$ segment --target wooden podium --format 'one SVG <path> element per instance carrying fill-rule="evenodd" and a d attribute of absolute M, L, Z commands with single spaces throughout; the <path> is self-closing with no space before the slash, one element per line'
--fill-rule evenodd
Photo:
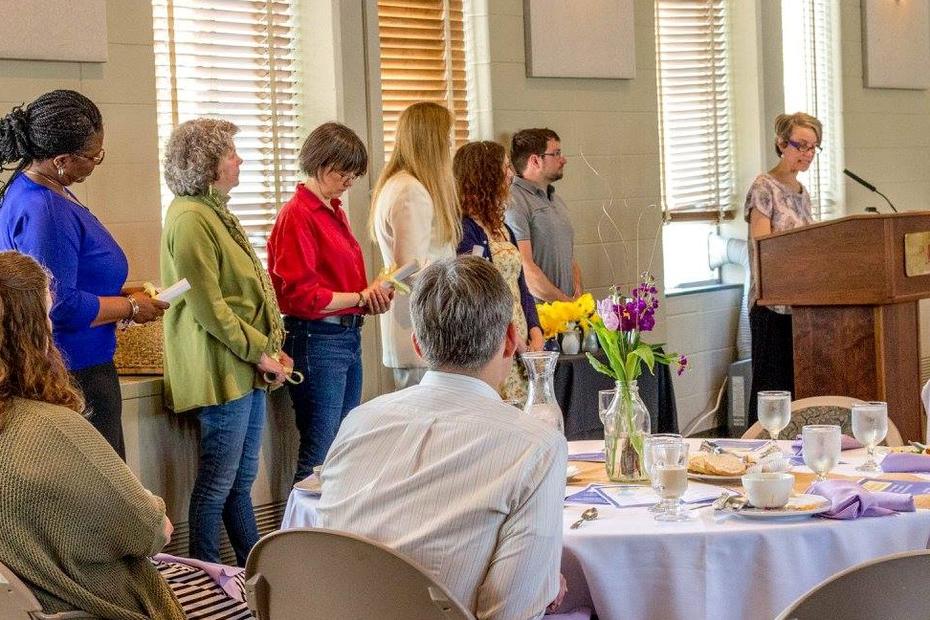
<path fill-rule="evenodd" d="M 825 395 L 840 395 L 887 402 L 889 414 L 905 440 L 923 441 L 926 424 L 921 401 L 918 300 L 930 296 L 930 212 L 910 212 L 885 215 L 854 215 L 759 238 L 755 260 L 759 285 L 759 303 L 763 305 L 790 305 L 793 309 L 793 335 L 795 374 L 795 398 Z"/>

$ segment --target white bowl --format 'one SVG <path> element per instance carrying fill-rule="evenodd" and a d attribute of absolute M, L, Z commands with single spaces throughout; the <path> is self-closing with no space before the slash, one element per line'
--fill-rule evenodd
<path fill-rule="evenodd" d="M 759 472 L 744 474 L 741 479 L 750 504 L 758 508 L 780 508 L 786 505 L 790 497 L 795 480 L 793 474 L 782 472 Z"/>

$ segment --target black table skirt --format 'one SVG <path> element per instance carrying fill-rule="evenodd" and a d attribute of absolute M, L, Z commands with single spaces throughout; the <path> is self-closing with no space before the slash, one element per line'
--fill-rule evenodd
<path fill-rule="evenodd" d="M 591 365 L 584 354 L 572 355 L 561 354 L 559 359 L 554 378 L 554 390 L 565 419 L 565 434 L 568 441 L 595 439 L 603 439 L 603 425 L 600 421 L 598 407 L 598 390 L 614 389 L 613 379 L 596 371 Z M 656 363 L 654 376 L 645 368 L 638 380 L 639 393 L 651 416 L 651 433 L 678 433 L 677 412 L 669 367 Z M 600 351 L 598 358 L 606 362 L 606 356 Z"/>

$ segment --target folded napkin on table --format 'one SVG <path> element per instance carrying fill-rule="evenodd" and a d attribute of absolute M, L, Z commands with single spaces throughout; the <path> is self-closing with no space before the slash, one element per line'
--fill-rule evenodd
<path fill-rule="evenodd" d="M 835 519 L 852 519 L 863 517 L 883 516 L 900 512 L 911 512 L 915 511 L 913 496 L 909 494 L 882 492 L 872 492 L 865 489 L 854 482 L 845 480 L 827 480 L 814 483 L 805 493 L 823 497 L 831 501 L 831 509 L 818 516 Z"/>
<path fill-rule="evenodd" d="M 599 452 L 594 452 L 571 454 L 568 455 L 568 460 L 571 461 L 596 462 L 606 462 L 605 452 L 601 451 Z"/>
<path fill-rule="evenodd" d="M 710 440 L 709 443 L 723 449 L 732 450 L 744 449 L 745 450 L 754 450 L 765 446 L 769 444 L 769 440 L 763 439 L 745 439 L 723 438 Z"/>
<path fill-rule="evenodd" d="M 864 445 L 853 437 L 843 434 L 845 435 L 841 435 L 841 451 L 852 450 L 862 448 Z M 802 451 L 802 440 L 800 434 L 791 445 L 796 452 L 797 455 L 800 455 Z"/>
<path fill-rule="evenodd" d="M 613 505 L 602 493 L 598 492 L 596 485 L 591 484 L 584 489 L 569 495 L 564 498 L 564 503 L 604 505 Z"/>
<path fill-rule="evenodd" d="M 242 589 L 234 581 L 235 577 L 244 571 L 244 568 L 230 566 L 162 553 L 154 555 L 153 559 L 161 562 L 182 564 L 203 570 L 227 595 L 236 600 L 244 602 Z"/>
<path fill-rule="evenodd" d="M 881 467 L 884 472 L 930 472 L 930 455 L 911 453 L 900 453 L 894 452 L 887 455 L 881 463 Z"/>

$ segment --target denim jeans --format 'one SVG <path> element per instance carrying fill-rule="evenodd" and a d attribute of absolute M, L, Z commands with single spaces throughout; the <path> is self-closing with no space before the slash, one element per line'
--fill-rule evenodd
<path fill-rule="evenodd" d="M 296 426 L 300 436 L 297 469 L 293 480 L 298 481 L 310 475 L 314 466 L 322 464 L 339 428 L 341 421 L 360 401 L 362 381 L 361 336 L 359 328 L 287 317 L 285 324 L 288 331 L 283 349 L 293 358 L 296 369 L 303 373 L 305 380 L 301 384 L 288 386 L 294 409 Z"/>
<path fill-rule="evenodd" d="M 251 488 L 257 474 L 258 458 L 265 415 L 265 391 L 254 389 L 246 395 L 230 402 L 201 408 L 198 414 L 200 425 L 200 443 L 198 471 L 191 497 L 189 512 L 190 541 L 189 550 L 190 557 L 211 562 L 220 562 L 219 550 L 221 521 L 225 527 L 239 566 L 244 566 L 249 552 L 259 538 L 251 497 Z"/>

